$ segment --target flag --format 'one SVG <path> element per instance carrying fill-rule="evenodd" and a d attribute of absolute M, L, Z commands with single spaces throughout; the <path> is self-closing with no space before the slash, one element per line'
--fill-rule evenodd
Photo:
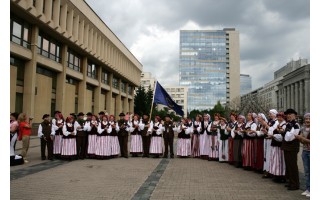
<path fill-rule="evenodd" d="M 167 106 L 181 116 L 184 116 L 184 111 L 182 110 L 182 106 L 177 105 L 172 99 L 168 93 L 166 91 L 159 83 L 157 80 L 154 95 L 154 104 L 161 104 Z"/>

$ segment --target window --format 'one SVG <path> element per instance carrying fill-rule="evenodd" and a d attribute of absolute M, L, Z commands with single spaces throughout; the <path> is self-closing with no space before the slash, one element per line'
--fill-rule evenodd
<path fill-rule="evenodd" d="M 129 85 L 128 88 L 128 94 L 132 95 L 132 86 Z"/>
<path fill-rule="evenodd" d="M 107 85 L 108 85 L 108 75 L 107 71 L 103 70 L 101 76 L 101 82 Z"/>
<path fill-rule="evenodd" d="M 112 84 L 113 88 L 119 89 L 118 79 L 114 77 L 112 81 Z"/>
<path fill-rule="evenodd" d="M 30 49 L 31 35 L 31 26 L 27 23 L 17 18 L 13 17 L 11 17 L 10 23 L 10 41 L 11 41 L 26 48 Z"/>
<path fill-rule="evenodd" d="M 39 33 L 38 40 L 38 53 L 43 56 L 55 61 L 61 63 L 61 57 L 60 50 L 61 46 L 54 40 L 52 39 L 47 36 L 45 36 L 41 33 Z"/>
<path fill-rule="evenodd" d="M 16 85 L 19 86 L 24 86 L 24 62 L 22 60 L 12 57 L 10 57 L 10 65 L 12 65 L 16 67 L 17 67 L 17 80 Z"/>
<path fill-rule="evenodd" d="M 126 93 L 126 90 L 125 83 L 121 82 L 121 91 L 125 93 Z"/>
<path fill-rule="evenodd" d="M 80 56 L 75 53 L 71 50 L 69 48 L 68 53 L 68 59 L 67 64 L 68 62 L 68 67 L 76 71 L 79 71 L 80 73 Z"/>
<path fill-rule="evenodd" d="M 96 66 L 96 65 L 89 61 L 88 60 L 87 71 L 87 76 L 92 78 L 97 79 Z"/>

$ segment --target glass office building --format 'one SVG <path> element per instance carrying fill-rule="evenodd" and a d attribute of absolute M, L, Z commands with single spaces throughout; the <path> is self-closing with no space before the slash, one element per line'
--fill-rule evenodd
<path fill-rule="evenodd" d="M 240 95 L 243 95 L 248 93 L 252 91 L 252 79 L 250 75 L 242 74 L 240 74 Z"/>
<path fill-rule="evenodd" d="M 188 112 L 195 109 L 201 110 L 213 108 L 218 101 L 222 104 L 227 104 L 230 100 L 232 90 L 231 85 L 232 71 L 238 73 L 237 84 L 238 82 L 238 86 L 237 92 L 240 93 L 239 62 L 238 61 L 237 65 L 231 66 L 234 61 L 230 62 L 231 53 L 234 51 L 229 49 L 235 47 L 238 55 L 232 60 L 239 60 L 239 40 L 231 46 L 233 38 L 239 39 L 239 33 L 234 29 L 226 29 L 222 30 L 212 30 L 208 31 L 196 30 L 180 30 L 180 45 L 179 82 L 181 86 L 189 86 L 188 97 Z M 230 32 L 236 32 L 236 37 L 230 37 Z M 233 68 L 237 70 L 232 70 Z"/>

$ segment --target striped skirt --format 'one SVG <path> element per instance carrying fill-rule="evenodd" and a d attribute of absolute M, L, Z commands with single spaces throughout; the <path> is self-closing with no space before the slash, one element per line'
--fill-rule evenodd
<path fill-rule="evenodd" d="M 76 140 L 76 138 L 65 138 L 62 140 L 62 144 L 61 155 L 64 156 L 70 156 L 77 155 Z"/>
<path fill-rule="evenodd" d="M 53 154 L 61 154 L 62 144 L 62 135 L 56 135 L 55 134 L 54 139 Z"/>
<path fill-rule="evenodd" d="M 229 160 L 228 156 L 229 158 L 228 150 L 229 152 L 228 144 L 228 140 L 219 140 L 219 161 L 227 161 Z"/>
<path fill-rule="evenodd" d="M 209 158 L 219 158 L 219 140 L 217 136 L 209 135 Z M 214 141 L 214 145 L 213 143 Z"/>
<path fill-rule="evenodd" d="M 97 136 L 96 139 L 96 149 L 95 154 L 101 156 L 110 156 L 111 154 L 111 149 L 110 140 L 109 136 Z"/>
<path fill-rule="evenodd" d="M 191 139 L 187 139 L 179 138 L 177 142 L 177 156 L 190 156 L 191 154 Z"/>
<path fill-rule="evenodd" d="M 149 153 L 152 154 L 162 154 L 163 152 L 162 137 L 152 137 L 151 139 Z"/>
<path fill-rule="evenodd" d="M 270 139 L 264 139 L 264 163 L 263 170 L 267 171 L 268 173 L 270 166 L 269 166 L 270 164 L 270 156 L 271 144 L 272 140 Z"/>
<path fill-rule="evenodd" d="M 193 134 L 192 137 L 191 146 L 192 144 L 192 149 L 191 153 L 193 157 L 200 157 L 200 149 L 199 140 L 200 136 L 195 134 Z"/>
<path fill-rule="evenodd" d="M 263 169 L 264 161 L 264 148 L 263 150 L 264 144 L 264 139 L 262 138 L 256 138 L 258 139 L 254 139 L 254 166 L 253 168 L 257 170 L 261 170 Z"/>
<path fill-rule="evenodd" d="M 241 139 L 234 139 L 233 142 L 233 158 L 234 164 L 238 165 L 238 164 L 242 163 L 242 152 L 243 140 Z"/>
<path fill-rule="evenodd" d="M 231 164 L 234 160 L 233 151 L 233 145 L 234 141 L 232 137 L 229 137 L 228 140 L 228 160 Z"/>
<path fill-rule="evenodd" d="M 210 149 L 211 151 L 211 145 L 210 147 L 209 141 L 211 138 L 209 140 L 209 134 L 208 136 L 206 131 L 205 130 L 203 134 L 200 134 L 199 140 L 200 154 L 201 156 L 204 155 L 208 156 L 209 154 Z"/>
<path fill-rule="evenodd" d="M 120 147 L 119 143 L 118 136 L 106 136 L 110 138 L 111 154 L 112 155 L 119 155 L 120 151 Z"/>
<path fill-rule="evenodd" d="M 96 141 L 97 135 L 88 135 L 88 147 L 87 154 L 95 155 L 96 151 Z"/>
<path fill-rule="evenodd" d="M 245 167 L 253 167 L 254 165 L 254 140 L 252 139 L 243 139 L 242 154 L 242 166 Z"/>
<path fill-rule="evenodd" d="M 284 153 L 282 149 L 281 151 L 281 147 L 277 147 L 271 146 L 270 151 L 270 162 L 269 173 L 270 173 L 276 176 L 284 176 L 286 171 L 285 164 Z"/>
<path fill-rule="evenodd" d="M 136 153 L 142 154 L 143 150 L 142 139 L 141 135 L 131 135 L 130 149 L 130 153 L 133 153 L 138 154 Z"/>

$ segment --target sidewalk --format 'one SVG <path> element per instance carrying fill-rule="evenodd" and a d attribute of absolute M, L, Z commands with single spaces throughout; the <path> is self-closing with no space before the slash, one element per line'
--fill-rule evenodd
<path fill-rule="evenodd" d="M 79 160 L 70 162 L 57 160 L 53 161 L 42 161 L 40 155 L 40 141 L 37 137 L 32 137 L 28 154 L 29 163 L 18 166 L 14 166 L 10 168 L 11 174 L 11 199 L 114 199 L 207 199 L 308 199 L 304 196 L 301 196 L 302 190 L 292 191 L 287 191 L 283 184 L 278 184 L 274 183 L 269 179 L 262 179 L 260 174 L 250 171 L 246 171 L 240 168 L 236 168 L 228 164 L 191 158 L 158 159 L 150 158 L 119 158 L 108 160 Z M 299 154 L 299 170 L 303 173 L 303 167 L 301 163 L 301 157 Z M 17 149 L 21 148 L 21 143 L 19 140 L 17 144 Z M 21 149 L 16 152 L 20 153 Z"/>

